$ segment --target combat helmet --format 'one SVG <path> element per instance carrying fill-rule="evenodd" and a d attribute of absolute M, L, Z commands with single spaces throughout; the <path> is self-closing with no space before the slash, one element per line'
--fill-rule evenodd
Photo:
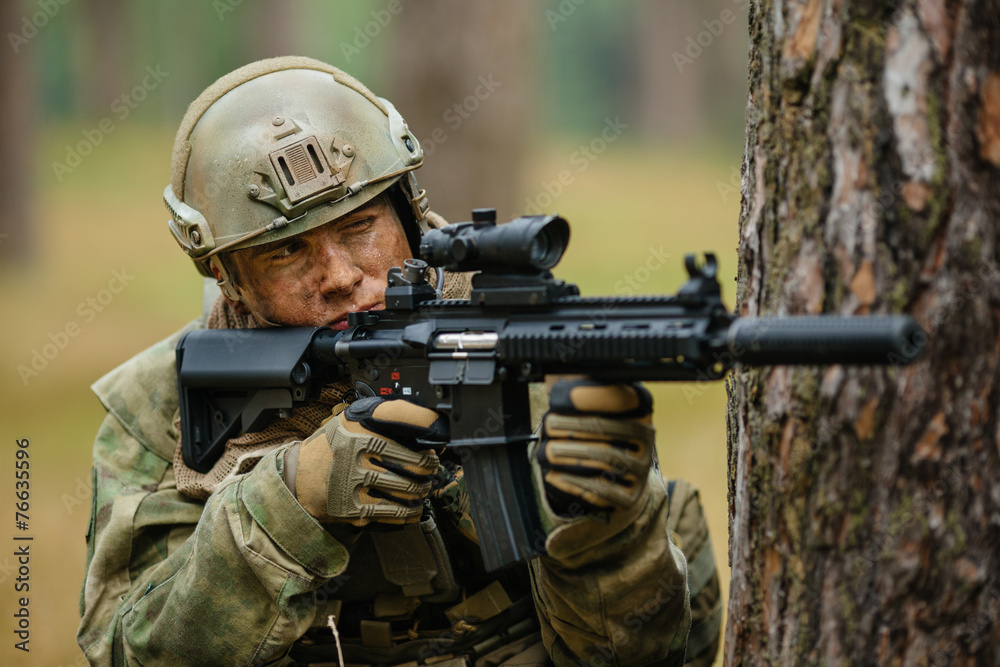
<path fill-rule="evenodd" d="M 427 201 L 412 172 L 422 164 L 423 150 L 392 103 L 376 96 L 352 76 L 323 62 L 303 57 L 279 57 L 251 63 L 217 80 L 190 105 L 180 125 L 173 147 L 171 181 L 163 193 L 171 218 L 168 225 L 174 237 L 205 277 L 212 277 L 211 263 L 220 271 L 219 285 L 228 298 L 239 300 L 218 253 L 268 243 L 305 232 L 349 213 L 382 193 L 389 190 L 412 247 L 426 228 Z"/>

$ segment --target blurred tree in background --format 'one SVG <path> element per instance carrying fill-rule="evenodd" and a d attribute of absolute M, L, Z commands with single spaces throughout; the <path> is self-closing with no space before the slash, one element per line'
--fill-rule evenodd
<path fill-rule="evenodd" d="M 98 113 L 104 109 L 108 102 L 119 95 L 127 79 L 128 65 L 133 59 L 135 52 L 132 33 L 129 29 L 132 10 L 137 6 L 124 0 L 89 0 L 85 14 L 86 23 L 85 36 L 87 53 L 93 54 L 90 69 L 89 85 L 79 87 L 74 91 L 81 99 L 80 107 Z"/>
<path fill-rule="evenodd" d="M 719 143 L 740 141 L 745 92 L 745 0 L 673 0 L 669 2 L 614 2 L 558 0 L 493 3 L 450 0 L 371 0 L 334 4 L 315 0 L 287 3 L 270 0 L 216 0 L 200 3 L 160 3 L 149 0 L 97 0 L 54 5 L 58 12 L 37 29 L 50 37 L 23 45 L 26 55 L 5 53 L 16 67 L 4 67 L 5 77 L 17 77 L 33 60 L 37 65 L 39 97 L 21 82 L 7 84 L 27 92 L 23 97 L 46 122 L 108 117 L 115 101 L 141 81 L 146 67 L 160 65 L 173 78 L 140 112 L 146 123 L 176 124 L 190 101 L 214 79 L 251 60 L 293 53 L 313 56 L 345 69 L 396 104 L 433 157 L 421 173 L 436 208 L 452 219 L 464 218 L 472 205 L 496 205 L 504 218 L 524 212 L 515 197 L 517 170 L 532 142 L 542 135 L 569 136 L 599 132 L 608 117 L 622 116 L 643 138 L 662 143 L 688 143 L 709 133 Z M 10 26 L 39 7 L 35 2 L 5 3 Z M 493 97 L 480 82 L 491 78 L 502 85 L 504 94 Z M 731 25 L 718 19 L 725 10 L 738 17 Z"/>
<path fill-rule="evenodd" d="M 538 9 L 535 0 L 509 0 L 503 3 L 470 3 L 438 2 L 404 9 L 395 27 L 392 51 L 392 101 L 401 111 L 423 146 L 426 164 L 417 175 L 420 183 L 430 194 L 431 207 L 451 221 L 468 220 L 473 207 L 496 207 L 501 222 L 523 212 L 510 210 L 520 185 L 516 176 L 523 169 L 527 148 L 538 132 L 535 126 L 535 73 L 537 26 L 531 19 Z"/>
<path fill-rule="evenodd" d="M 685 57 L 678 45 L 682 45 L 699 13 L 693 2 L 647 2 L 641 4 L 635 14 L 637 37 L 635 41 L 638 82 L 636 86 L 637 102 L 636 116 L 639 128 L 644 134 L 657 139 L 677 140 L 698 132 L 702 127 L 702 98 L 706 83 L 703 68 L 689 67 L 682 57 L 680 66 L 674 62 L 673 53 L 679 52 Z"/>
<path fill-rule="evenodd" d="M 33 193 L 33 166 L 36 155 L 33 143 L 36 102 L 33 61 L 18 54 L 22 44 L 15 42 L 8 48 L 0 48 L 0 97 L 3 101 L 6 122 L 0 125 L 0 212 L 0 261 L 6 263 L 18 260 L 22 263 L 30 260 L 33 253 L 35 240 L 32 228 L 34 209 L 32 205 Z M 21 18 L 21 11 L 15 2 L 0 3 L 0 25 L 15 26 Z"/>

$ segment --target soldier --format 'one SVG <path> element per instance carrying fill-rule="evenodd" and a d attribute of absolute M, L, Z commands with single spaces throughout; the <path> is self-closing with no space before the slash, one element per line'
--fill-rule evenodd
<path fill-rule="evenodd" d="M 317 401 L 271 423 L 265 430 L 233 438 L 207 474 L 188 468 L 181 455 L 174 350 L 180 335 L 196 327 L 345 326 L 348 312 L 382 308 L 388 269 L 413 255 L 423 232 L 446 223 L 430 211 L 412 172 L 423 163 L 421 147 L 393 106 L 338 69 L 308 58 L 288 57 L 254 62 L 220 79 L 192 103 L 179 128 L 173 151 L 171 182 L 164 191 L 172 234 L 203 275 L 215 278 L 223 293 L 199 320 L 117 368 L 93 386 L 109 413 L 96 438 L 92 509 L 78 642 L 92 664 L 194 665 L 319 664 L 386 665 L 681 665 L 686 653 L 698 664 L 710 664 L 718 644 L 720 603 L 712 548 L 696 492 L 680 480 L 664 483 L 655 464 L 650 395 L 640 386 L 564 380 L 540 398 L 547 411 L 532 462 L 546 533 L 546 556 L 487 575 L 482 566 L 460 466 L 441 448 L 420 449 L 416 441 L 447 443 L 446 427 L 437 413 L 401 400 L 355 399 L 346 384 L 328 386 Z M 445 274 L 444 296 L 467 297 L 467 277 Z"/>

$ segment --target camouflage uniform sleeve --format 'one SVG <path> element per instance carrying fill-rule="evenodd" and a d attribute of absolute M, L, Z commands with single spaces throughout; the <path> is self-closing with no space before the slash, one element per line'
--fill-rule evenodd
<path fill-rule="evenodd" d="M 667 528 L 668 504 L 666 490 L 658 471 L 651 470 L 647 500 L 631 522 L 624 521 L 618 529 L 585 517 L 559 522 L 543 507 L 554 527 L 546 541 L 547 555 L 531 561 L 533 592 L 541 624 L 543 642 L 556 665 L 598 664 L 611 665 L 681 665 L 684 661 L 686 643 L 691 623 L 691 612 L 687 582 L 687 564 L 684 554 L 675 544 Z"/>
<path fill-rule="evenodd" d="M 688 639 L 686 667 L 707 667 L 713 664 L 717 655 L 721 637 L 722 603 L 719 579 L 711 537 L 698 489 L 684 479 L 674 479 L 667 482 L 669 510 L 667 526 L 675 543 L 682 549 L 688 564 L 688 585 L 691 601 L 692 623 Z"/>
<path fill-rule="evenodd" d="M 101 428 L 95 444 L 94 494 L 88 544 L 88 562 L 81 603 L 82 620 L 77 640 L 92 665 L 179 665 L 264 664 L 279 659 L 313 622 L 316 588 L 346 568 L 348 551 L 303 510 L 282 481 L 283 447 L 264 457 L 252 472 L 234 478 L 216 491 L 204 504 L 178 493 L 171 464 L 139 442 L 110 414 Z"/>

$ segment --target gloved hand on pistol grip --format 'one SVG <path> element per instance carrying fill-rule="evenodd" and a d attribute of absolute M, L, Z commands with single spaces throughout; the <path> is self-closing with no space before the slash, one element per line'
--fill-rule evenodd
<path fill-rule="evenodd" d="M 439 463 L 437 453 L 448 441 L 447 424 L 443 417 L 434 411 L 403 400 L 383 400 L 376 397 L 357 400 L 345 409 L 339 406 L 329 420 L 310 437 L 301 443 L 296 462 L 294 492 L 300 504 L 319 521 L 363 526 L 373 522 L 391 524 L 413 523 L 420 519 L 424 500 L 430 491 Z"/>
<path fill-rule="evenodd" d="M 587 379 L 561 380 L 552 387 L 549 400 L 550 408 L 542 423 L 542 439 L 535 453 L 544 484 L 546 498 L 551 509 L 560 516 L 599 515 L 607 516 L 633 509 L 645 498 L 655 443 L 654 430 L 651 423 L 652 399 L 648 391 L 639 384 L 607 384 Z"/>

